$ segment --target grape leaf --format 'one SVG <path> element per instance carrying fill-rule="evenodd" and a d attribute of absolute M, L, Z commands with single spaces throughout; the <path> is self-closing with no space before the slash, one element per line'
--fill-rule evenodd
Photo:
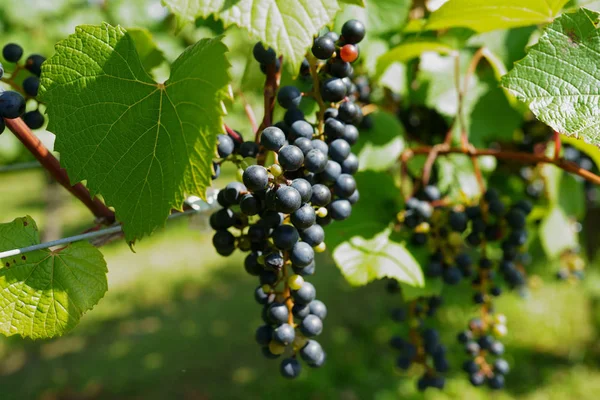
<path fill-rule="evenodd" d="M 338 0 L 239 0 L 235 1 L 223 0 L 163 0 L 164 4 L 177 16 L 181 23 L 192 22 L 198 17 L 207 17 L 211 14 L 222 20 L 225 26 L 234 24 L 248 31 L 252 37 L 275 49 L 277 53 L 283 55 L 289 68 L 296 73 L 299 69 L 307 48 L 312 45 L 313 37 L 322 27 L 331 22 L 336 13 L 340 8 Z"/>
<path fill-rule="evenodd" d="M 376 172 L 372 170 L 358 172 L 355 176 L 360 195 L 359 201 L 353 206 L 351 216 L 342 223 L 333 223 L 325 227 L 327 248 L 333 249 L 341 243 L 355 236 L 359 235 L 366 239 L 370 239 L 384 230 L 395 220 L 397 212 L 401 210 L 401 197 L 399 189 L 395 185 L 392 175 L 385 172 Z"/>
<path fill-rule="evenodd" d="M 426 28 L 433 30 L 445 29 L 455 27 L 467 27 L 478 32 L 482 32 L 551 22 L 569 0 L 450 0 L 430 15 Z"/>
<path fill-rule="evenodd" d="M 364 285 L 374 280 L 386 277 L 393 278 L 408 285 L 420 287 L 424 286 L 424 278 L 420 266 L 403 244 L 392 242 L 389 238 L 392 229 L 387 229 L 370 239 L 365 239 L 359 236 L 355 236 L 339 245 L 333 252 L 333 257 L 345 278 L 351 285 L 356 286 Z"/>
<path fill-rule="evenodd" d="M 444 43 L 432 38 L 424 39 L 410 39 L 405 41 L 387 52 L 378 58 L 375 78 L 380 77 L 387 70 L 389 66 L 396 62 L 406 63 L 412 59 L 418 57 L 425 52 L 435 52 L 443 54 L 448 54 L 453 51 L 452 47 Z"/>
<path fill-rule="evenodd" d="M 474 198 L 480 195 L 481 193 L 476 176 L 474 172 L 472 162 L 468 156 L 460 154 L 452 154 L 437 159 L 435 165 L 438 175 L 438 188 L 452 200 L 460 200 L 466 198 Z"/>
<path fill-rule="evenodd" d="M 477 100 L 474 104 L 469 115 L 465 118 L 468 122 L 469 126 L 468 130 L 471 143 L 477 147 L 486 147 L 495 141 L 512 141 L 515 130 L 520 127 L 523 121 L 523 115 L 515 110 L 507 98 L 506 93 L 502 88 L 498 86 L 498 82 L 495 71 L 486 70 L 480 74 L 480 80 L 482 84 L 487 84 L 487 89 Z"/>
<path fill-rule="evenodd" d="M 578 240 L 577 233 L 568 217 L 559 205 L 555 205 L 541 223 L 539 231 L 541 244 L 546 254 L 549 259 L 554 259 L 560 256 L 564 251 L 578 247 Z"/>
<path fill-rule="evenodd" d="M 75 33 L 57 44 L 55 54 L 43 64 L 41 97 L 48 105 L 49 122 L 48 130 L 56 134 L 55 149 L 61 153 L 61 162 L 73 182 L 86 180 L 92 194 L 101 193 L 108 205 L 115 207 L 117 219 L 122 222 L 126 239 L 130 242 L 152 232 L 164 223 L 172 208 L 181 208 L 185 194 L 203 195 L 211 177 L 211 161 L 215 150 L 216 134 L 222 130 L 222 100 L 226 98 L 229 64 L 225 56 L 227 49 L 220 38 L 202 40 L 186 49 L 172 65 L 170 79 L 164 84 L 154 82 L 143 69 L 132 39 L 123 28 L 104 24 L 100 26 L 79 26 Z"/>
<path fill-rule="evenodd" d="M 365 7 L 365 0 L 340 0 L 341 3 L 343 3 L 351 5 L 356 5 L 361 7 Z"/>
<path fill-rule="evenodd" d="M 515 62 L 525 57 L 527 46 L 532 35 L 536 30 L 536 26 L 523 27 L 482 33 L 470 38 L 467 44 L 470 46 L 481 47 L 485 47 L 486 55 L 486 59 L 489 54 L 492 54 L 498 58 L 503 66 L 507 66 L 511 69 Z"/>
<path fill-rule="evenodd" d="M 528 54 L 524 59 L 516 63 L 514 68 L 502 80 L 501 84 L 516 94 L 518 98 L 528 103 L 530 109 L 538 118 L 560 133 L 583 139 L 593 144 L 600 145 L 600 134 L 598 116 L 600 109 L 600 70 L 598 66 L 600 62 L 600 33 L 596 28 L 600 14 L 581 8 L 577 13 L 563 15 L 546 28 L 538 43 L 529 49 Z"/>
<path fill-rule="evenodd" d="M 84 313 L 94 307 L 107 291 L 106 263 L 100 251 L 87 242 L 77 242 L 58 250 L 53 251 L 44 249 L 2 259 L 0 266 L 0 333 L 9 336 L 18 334 L 24 337 L 37 338 L 48 338 L 64 334 L 76 326 Z M 28 246 L 40 243 L 39 232 L 35 222 L 31 217 L 27 216 L 8 223 L 0 224 L 0 251 Z"/>
<path fill-rule="evenodd" d="M 547 189 L 546 191 L 548 200 L 551 206 L 559 206 L 562 211 L 568 216 L 575 217 L 579 219 L 584 218 L 586 210 L 586 203 L 583 182 L 583 178 L 572 175 L 565 172 L 560 168 L 551 164 L 547 164 L 542 167 L 541 172 L 545 180 Z"/>

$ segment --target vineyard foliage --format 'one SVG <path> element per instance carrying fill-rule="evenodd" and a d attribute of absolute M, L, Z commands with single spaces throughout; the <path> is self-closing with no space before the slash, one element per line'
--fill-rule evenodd
<path fill-rule="evenodd" d="M 73 184 L 80 182 L 114 209 L 117 222 L 122 224 L 125 239 L 131 246 L 164 226 L 170 213 L 183 210 L 187 195 L 206 199 L 206 189 L 211 187 L 218 135 L 226 133 L 224 124 L 240 129 L 247 142 L 255 140 L 249 121 L 229 119 L 228 110 L 244 108 L 244 92 L 262 119 L 264 78 L 251 50 L 258 40 L 275 51 L 281 62 L 281 86 L 295 85 L 310 93 L 312 83 L 298 74 L 316 35 L 356 17 L 367 29 L 353 73 L 365 79 L 371 92 L 362 106 L 370 124 L 360 124 L 360 137 L 353 149 L 360 163 L 355 178 L 361 196 L 348 220 L 325 227 L 327 250 L 350 285 L 359 286 L 384 277 L 398 281 L 407 301 L 441 293 L 442 285 L 427 274 L 429 255 L 402 226 L 408 198 L 417 190 L 426 169 L 449 204 L 478 205 L 486 187 L 497 187 L 507 204 L 516 204 L 526 193 L 536 201 L 527 219 L 531 231 L 527 244 L 540 250 L 534 255 L 554 262 L 583 247 L 579 223 L 599 190 L 576 174 L 562 170 L 553 142 L 541 150 L 528 145 L 533 123 L 545 133 L 559 132 L 565 150 L 582 152 L 592 163 L 587 170 L 600 168 L 600 137 L 597 118 L 600 110 L 600 8 L 583 8 L 574 0 L 448 0 L 437 9 L 419 13 L 408 0 L 242 0 L 238 1 L 164 0 L 171 22 L 171 37 L 155 37 L 138 25 L 148 25 L 149 15 L 132 13 L 126 23 L 99 23 L 96 15 L 65 33 L 64 27 L 25 46 L 49 52 L 47 60 L 42 64 L 39 95 L 48 123 L 44 130 L 57 136 L 53 146 Z M 82 241 L 54 250 L 45 249 L 2 259 L 0 270 L 0 333 L 37 339 L 61 336 L 76 326 L 82 315 L 99 302 L 107 289 L 107 266 L 99 249 Z M 442 143 L 447 136 L 451 150 L 466 146 L 532 151 L 549 161 L 529 167 L 516 167 L 490 152 L 474 163 L 466 148 L 433 160 L 415 150 Z M 29 216 L 15 216 L 15 221 L 0 225 L 0 250 L 4 251 L 40 243 L 36 223 Z M 318 126 L 319 101 L 304 95 L 301 109 L 308 120 Z M 11 145 L 3 147 L 2 160 L 21 158 Z M 62 6 L 40 11 L 39 20 L 52 17 Z M 283 120 L 285 111 L 277 104 L 274 115 Z M 11 64 L 3 60 L 4 69 L 10 74 Z M 171 38 L 183 38 L 186 48 Z M 257 161 L 244 159 L 244 168 Z"/>

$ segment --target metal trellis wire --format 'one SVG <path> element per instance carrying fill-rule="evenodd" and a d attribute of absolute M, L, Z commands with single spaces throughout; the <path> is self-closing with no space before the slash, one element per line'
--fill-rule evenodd
<path fill-rule="evenodd" d="M 78 241 L 89 240 L 122 232 L 122 225 L 113 226 L 94 231 L 55 240 L 21 248 L 0 252 L 0 259 L 52 247 L 64 245 Z M 184 203 L 190 208 L 184 211 L 171 214 L 167 220 L 171 220 L 188 215 L 200 214 L 210 211 L 219 206 L 216 199 L 219 190 L 207 189 L 207 201 L 202 200 L 197 196 L 188 197 Z"/>

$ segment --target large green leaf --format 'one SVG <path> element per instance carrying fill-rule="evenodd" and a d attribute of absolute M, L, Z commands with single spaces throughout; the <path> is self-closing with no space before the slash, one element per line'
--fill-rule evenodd
<path fill-rule="evenodd" d="M 76 326 L 84 313 L 93 308 L 104 295 L 107 289 L 106 263 L 100 251 L 86 242 L 77 242 L 57 250 L 40 250 L 2 259 L 0 266 L 0 333 L 8 336 L 17 334 L 26 337 L 35 338 L 47 338 L 61 335 Z M 0 224 L 0 251 L 34 245 L 40 243 L 39 232 L 34 220 L 30 217 L 22 217 L 8 223 Z"/>
<path fill-rule="evenodd" d="M 298 71 L 307 49 L 312 43 L 313 37 L 322 27 L 331 22 L 336 13 L 340 8 L 338 0 L 239 0 L 235 1 L 225 0 L 165 0 L 163 1 L 182 22 L 192 22 L 198 17 L 206 17 L 213 14 L 224 22 L 225 26 L 234 24 L 248 31 L 252 37 L 274 48 L 278 53 L 284 56 L 287 64 L 294 71 Z"/>
<path fill-rule="evenodd" d="M 467 27 L 476 31 L 482 32 L 551 22 L 569 0 L 450 0 L 430 15 L 426 28 L 434 30 L 456 27 Z"/>
<path fill-rule="evenodd" d="M 502 84 L 516 94 L 518 98 L 528 103 L 530 108 L 539 119 L 561 133 L 583 139 L 594 144 L 600 144 L 600 135 L 598 115 L 600 111 L 600 36 L 597 26 L 600 14 L 581 8 L 577 13 L 563 15 L 546 28 L 538 43 L 530 49 L 527 56 L 515 65 L 514 69 L 503 78 Z"/>
<path fill-rule="evenodd" d="M 424 279 L 420 266 L 404 245 L 389 240 L 391 229 L 387 229 L 371 239 L 366 239 L 356 235 L 338 246 L 333 253 L 333 258 L 348 282 L 352 285 L 357 286 L 364 285 L 374 280 L 386 277 L 393 278 L 408 285 L 420 287 L 424 286 Z"/>
<path fill-rule="evenodd" d="M 170 79 L 164 84 L 154 82 L 143 69 L 132 39 L 124 29 L 104 24 L 100 26 L 79 26 L 73 35 L 57 44 L 55 54 L 43 64 L 41 98 L 48 104 L 49 124 L 48 129 L 57 135 L 55 149 L 61 153 L 61 162 L 74 182 L 86 180 L 91 192 L 102 194 L 108 205 L 115 207 L 117 219 L 122 222 L 126 239 L 131 241 L 150 233 L 156 228 L 163 225 L 172 208 L 181 208 L 185 193 L 203 196 L 211 176 L 211 161 L 215 150 L 216 134 L 222 130 L 222 101 L 226 96 L 229 64 L 225 56 L 227 49 L 220 39 L 204 39 L 186 49 L 172 65 Z"/>

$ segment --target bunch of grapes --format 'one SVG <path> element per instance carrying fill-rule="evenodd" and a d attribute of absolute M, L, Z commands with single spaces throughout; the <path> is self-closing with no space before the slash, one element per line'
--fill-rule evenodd
<path fill-rule="evenodd" d="M 486 383 L 492 388 L 498 389 L 504 386 L 504 376 L 509 370 L 509 364 L 503 358 L 496 358 L 493 362 L 489 360 L 490 356 L 500 357 L 505 349 L 499 339 L 507 333 L 505 316 L 495 313 L 493 299 L 502 293 L 500 278 L 511 288 L 523 289 L 526 282 L 524 266 L 528 264 L 530 256 L 527 252 L 527 216 L 531 213 L 533 206 L 528 200 L 520 200 L 511 205 L 503 201 L 496 190 L 490 189 L 482 195 L 477 204 L 448 204 L 436 186 L 429 184 L 406 201 L 405 209 L 398 214 L 398 222 L 410 232 L 412 246 L 426 246 L 430 252 L 430 259 L 424 271 L 428 278 L 442 278 L 445 284 L 455 285 L 464 279 L 470 279 L 473 290 L 473 300 L 481 309 L 482 317 L 471 320 L 468 330 L 458 336 L 471 358 L 463 366 L 469 374 L 471 383 L 476 386 Z M 399 367 L 407 369 L 415 359 L 426 365 L 426 354 L 431 355 L 434 362 L 434 371 L 445 372 L 446 364 L 431 343 L 436 343 L 437 331 L 427 329 L 411 335 L 414 343 L 409 346 L 395 338 L 393 343 L 404 352 L 398 361 Z M 439 377 L 434 379 L 430 368 L 426 368 L 426 373 L 418 382 L 419 389 L 443 386 Z M 411 315 L 421 315 L 426 306 L 418 303 Z M 411 331 L 422 325 L 420 321 L 408 320 Z M 424 345 L 425 351 L 419 350 L 418 343 Z"/>
<path fill-rule="evenodd" d="M 281 375 L 295 379 L 301 371 L 298 355 L 312 368 L 324 365 L 326 354 L 315 339 L 322 331 L 327 309 L 324 303 L 317 299 L 315 287 L 304 278 L 315 273 L 315 252 L 325 251 L 323 226 L 348 218 L 359 195 L 353 175 L 358 170 L 358 159 L 350 150 L 358 138 L 357 126 L 361 118 L 361 108 L 347 97 L 355 88 L 351 80 L 352 68 L 350 64 L 359 56 L 357 44 L 364 36 L 364 25 L 352 19 L 343 25 L 341 38 L 331 32 L 316 38 L 312 50 L 313 56 L 328 63 L 309 65 L 309 73 L 316 78 L 312 96 L 317 89 L 326 108 L 320 110 L 316 123 L 309 123 L 298 108 L 304 95 L 294 86 L 283 86 L 277 94 L 277 101 L 286 111 L 284 119 L 260 131 L 258 142 L 243 142 L 237 132 L 231 131 L 218 137 L 218 157 L 214 162 L 214 177 L 218 177 L 222 161 L 234 161 L 241 169 L 241 182 L 232 182 L 219 192 L 217 201 L 223 207 L 211 216 L 210 223 L 215 231 L 213 243 L 218 253 L 227 257 L 237 249 L 249 252 L 244 264 L 247 272 L 258 278 L 259 284 L 254 293 L 256 301 L 262 306 L 263 325 L 256 330 L 256 340 L 267 358 L 277 358 L 286 354 L 280 365 Z M 254 48 L 254 56 L 265 71 L 279 62 L 274 51 L 258 43 Z M 269 154 L 273 154 L 273 163 L 266 167 L 262 165 Z M 256 158 L 258 163 L 244 167 L 249 158 Z"/>
<path fill-rule="evenodd" d="M 435 186 L 429 185 L 421 192 L 406 201 L 405 209 L 398 214 L 398 221 L 412 232 L 411 243 L 418 246 L 428 246 L 431 252 L 430 260 L 425 269 L 426 276 L 430 278 L 442 277 L 445 284 L 456 285 L 464 278 L 472 277 L 474 273 L 474 257 L 478 257 L 477 274 L 472 284 L 480 287 L 483 275 L 493 275 L 488 273 L 494 265 L 493 261 L 486 257 L 487 246 L 498 244 L 502 251 L 502 260 L 499 260 L 499 270 L 511 287 L 518 287 L 525 283 L 522 266 L 528 262 L 529 256 L 524 247 L 528 237 L 526 229 L 526 218 L 533 208 L 528 200 L 517 201 L 510 209 L 499 197 L 498 192 L 493 189 L 487 191 L 478 205 L 458 205 L 451 207 L 442 200 L 440 192 Z M 499 286 L 494 285 L 489 288 L 481 288 L 488 290 L 490 294 L 500 294 Z M 481 298 L 486 294 L 480 292 L 475 297 Z"/>
<path fill-rule="evenodd" d="M 506 317 L 502 314 L 496 314 L 486 313 L 486 320 L 479 318 L 475 318 L 470 321 L 468 325 L 468 329 L 462 332 L 458 336 L 458 341 L 464 345 L 465 352 L 471 357 L 463 363 L 463 370 L 469 374 L 469 380 L 473 386 L 480 386 L 486 383 L 491 389 L 499 389 L 503 388 L 505 382 L 504 377 L 509 372 L 510 368 L 508 363 L 505 359 L 501 358 L 504 352 L 504 346 L 498 338 L 503 336 L 507 333 L 506 324 Z"/>
<path fill-rule="evenodd" d="M 3 47 L 2 53 L 3 57 L 7 62 L 16 64 L 9 78 L 3 77 L 4 73 L 3 67 L 0 63 L 0 79 L 13 85 L 17 84 L 15 80 L 17 76 L 23 69 L 31 73 L 23 80 L 20 86 L 25 97 L 20 92 L 9 90 L 5 90 L 0 93 L 0 117 L 10 119 L 22 117 L 27 126 L 31 129 L 40 129 L 44 124 L 44 116 L 39 110 L 39 102 L 35 110 L 26 112 L 26 101 L 29 99 L 35 99 L 38 93 L 40 82 L 41 66 L 45 59 L 42 55 L 34 54 L 27 57 L 23 65 L 19 64 L 24 52 L 22 47 L 14 43 L 9 43 Z M 4 121 L 0 118 L 0 133 L 4 132 L 5 126 Z"/>
<path fill-rule="evenodd" d="M 424 373 L 417 382 L 418 391 L 423 391 L 430 387 L 443 389 L 445 385 L 445 378 L 442 374 L 449 370 L 449 365 L 446 355 L 446 347 L 440 342 L 439 333 L 436 329 L 426 326 L 426 319 L 434 315 L 442 303 L 442 298 L 438 296 L 418 298 L 410 302 L 407 307 L 393 309 L 391 315 L 393 320 L 400 323 L 406 322 L 409 327 L 408 339 L 397 336 L 392 337 L 390 345 L 401 352 L 395 364 L 402 370 L 407 370 L 416 363 L 423 367 Z"/>
<path fill-rule="evenodd" d="M 424 144 L 433 145 L 440 142 L 449 129 L 449 125 L 442 115 L 438 113 L 435 109 L 420 105 L 412 105 L 407 108 L 400 108 L 397 113 L 398 118 L 404 126 L 406 133 L 411 139 L 416 140 Z"/>

